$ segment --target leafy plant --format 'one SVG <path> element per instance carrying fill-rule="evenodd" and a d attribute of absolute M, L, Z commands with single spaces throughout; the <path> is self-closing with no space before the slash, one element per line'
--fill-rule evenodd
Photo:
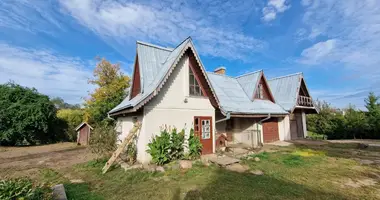
<path fill-rule="evenodd" d="M 32 181 L 28 179 L 24 178 L 20 178 L 18 179 L 0 180 L 0 199 L 3 200 L 11 200 L 18 199 L 16 200 L 29 199 L 27 200 L 42 199 L 47 198 L 45 194 L 46 192 L 44 188 L 40 187 L 34 187 Z"/>
<path fill-rule="evenodd" d="M 152 140 L 148 145 L 149 149 L 146 151 L 151 155 L 152 159 L 152 162 L 158 165 L 162 165 L 167 163 L 170 162 L 170 158 L 171 140 L 170 135 L 167 130 L 166 128 L 162 129 L 160 135 L 158 135 L 154 136 Z"/>
<path fill-rule="evenodd" d="M 194 135 L 194 131 L 195 130 L 191 129 L 188 141 L 189 149 L 189 153 L 188 155 L 190 159 L 196 159 L 200 157 L 202 149 L 202 145 L 198 136 Z"/>
<path fill-rule="evenodd" d="M 92 152 L 98 155 L 98 157 L 102 157 L 106 156 L 116 149 L 117 145 L 117 138 L 118 134 L 113 125 L 109 125 L 108 123 L 102 123 L 99 125 L 95 126 L 95 127 L 91 133 L 90 142 L 90 148 Z"/>
<path fill-rule="evenodd" d="M 181 132 L 177 133 L 177 129 L 175 128 L 173 128 L 171 133 L 170 146 L 170 160 L 177 160 L 183 158 L 184 154 L 184 145 L 183 147 L 185 136 L 185 131 L 183 128 Z"/>

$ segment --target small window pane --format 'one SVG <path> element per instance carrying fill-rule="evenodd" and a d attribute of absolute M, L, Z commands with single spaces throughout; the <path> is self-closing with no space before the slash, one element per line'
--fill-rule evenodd
<path fill-rule="evenodd" d="M 195 84 L 194 81 L 195 83 L 194 79 L 195 80 L 193 75 L 191 73 L 189 77 L 190 83 L 190 85 L 194 85 Z"/>
<path fill-rule="evenodd" d="M 189 95 L 195 95 L 195 90 L 194 86 L 190 86 L 190 88 L 188 89 L 190 89 L 189 93 L 191 94 Z"/>

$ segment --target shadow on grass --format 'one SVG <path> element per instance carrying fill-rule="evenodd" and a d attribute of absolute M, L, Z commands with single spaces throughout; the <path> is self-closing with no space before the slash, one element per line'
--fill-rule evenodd
<path fill-rule="evenodd" d="M 347 199 L 347 197 L 342 196 L 339 194 L 321 191 L 298 184 L 274 178 L 266 175 L 258 176 L 247 173 L 240 173 L 228 171 L 219 168 L 214 174 L 211 181 L 206 186 L 202 188 L 193 189 L 184 193 L 181 193 L 181 188 L 177 187 L 173 193 L 172 200 L 179 200 L 184 199 L 184 200 L 229 199 Z"/>

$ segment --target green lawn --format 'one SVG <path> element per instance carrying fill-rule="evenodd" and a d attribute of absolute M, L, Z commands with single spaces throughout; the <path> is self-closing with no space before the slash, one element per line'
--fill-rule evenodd
<path fill-rule="evenodd" d="M 380 169 L 375 166 L 366 166 L 360 165 L 356 161 L 339 156 L 329 156 L 334 149 L 342 149 L 326 145 L 326 149 L 317 149 L 289 147 L 280 148 L 278 152 L 256 154 L 261 160 L 257 162 L 248 159 L 241 161 L 253 169 L 262 170 L 265 174 L 259 177 L 249 173 L 238 173 L 229 171 L 213 166 L 206 167 L 201 164 L 195 164 L 192 169 L 186 171 L 180 170 L 167 171 L 163 173 L 150 173 L 137 170 L 125 172 L 119 168 L 114 168 L 103 176 L 101 170 L 105 161 L 98 162 L 94 161 L 77 166 L 64 173 L 70 173 L 74 177 L 83 179 L 86 183 L 76 184 L 71 184 L 60 174 L 52 171 L 42 173 L 42 178 L 48 182 L 54 180 L 66 182 L 65 187 L 69 199 L 153 199 L 169 199 L 173 200 L 182 199 L 226 199 L 380 199 Z"/>

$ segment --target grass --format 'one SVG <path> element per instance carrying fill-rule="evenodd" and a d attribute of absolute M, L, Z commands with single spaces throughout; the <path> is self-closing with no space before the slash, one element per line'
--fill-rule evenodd
<path fill-rule="evenodd" d="M 247 165 L 253 170 L 262 170 L 265 174 L 259 177 L 249 173 L 239 173 L 225 170 L 212 165 L 208 167 L 196 162 L 190 170 L 170 170 L 163 173 L 153 173 L 136 170 L 125 171 L 120 168 L 114 168 L 105 174 L 100 174 L 106 160 L 96 160 L 81 164 L 60 173 L 52 170 L 41 171 L 41 179 L 46 182 L 50 182 L 58 180 L 64 183 L 66 190 L 69 199 L 116 199 L 168 199 L 172 200 L 183 199 L 303 199 L 380 199 L 380 188 L 378 183 L 357 188 L 351 187 L 345 184 L 349 180 L 356 182 L 367 179 L 371 179 L 380 182 L 380 169 L 372 166 L 360 166 L 356 161 L 339 156 L 331 156 L 331 151 L 338 150 L 337 154 L 345 150 L 349 151 L 352 149 L 326 146 L 315 148 L 304 147 L 300 148 L 290 147 L 283 147 L 277 152 L 263 152 L 253 156 L 261 158 L 259 162 L 247 159 L 241 162 Z M 86 183 L 74 184 L 70 183 L 61 173 L 66 173 L 74 177 L 83 179 Z M 363 151 L 365 153 L 372 153 Z"/>

